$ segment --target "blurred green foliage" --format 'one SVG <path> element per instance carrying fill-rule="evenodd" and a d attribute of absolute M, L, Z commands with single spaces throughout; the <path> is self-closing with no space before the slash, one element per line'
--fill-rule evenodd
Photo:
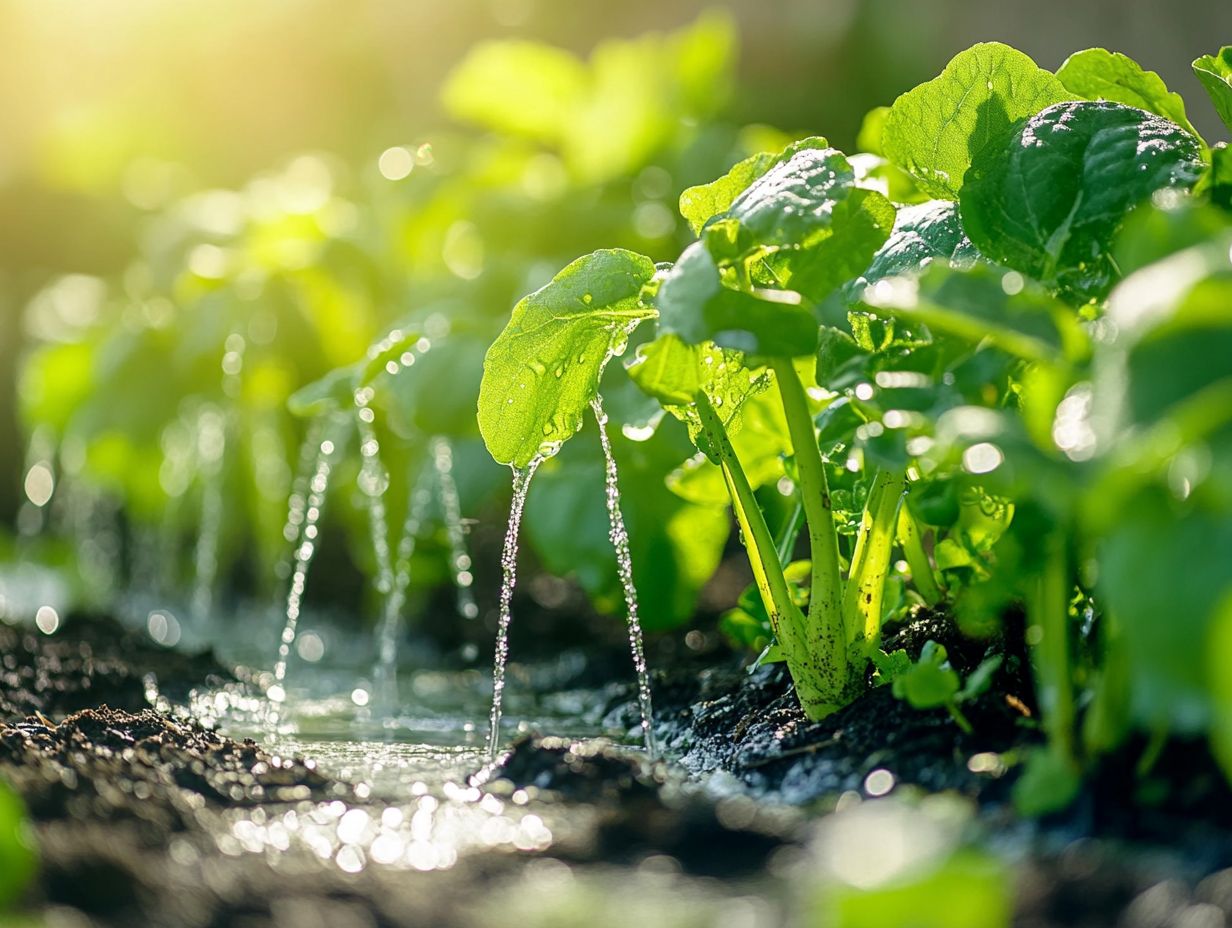
<path fill-rule="evenodd" d="M 38 867 L 33 837 L 26 815 L 26 811 L 19 797 L 4 783 L 0 781 L 0 912 L 8 911 L 21 900 Z"/>

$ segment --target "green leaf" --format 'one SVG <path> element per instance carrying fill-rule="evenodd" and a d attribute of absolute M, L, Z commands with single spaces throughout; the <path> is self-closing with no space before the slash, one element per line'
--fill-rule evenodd
<path fill-rule="evenodd" d="M 690 405 L 702 386 L 701 356 L 706 347 L 686 343 L 674 334 L 667 333 L 646 344 L 639 346 L 634 356 L 626 366 L 629 376 L 639 388 L 666 407 Z"/>
<path fill-rule="evenodd" d="M 987 342 L 1014 356 L 1031 361 L 1057 362 L 1067 355 L 1079 357 L 1086 353 L 1086 339 L 1071 309 L 1036 286 L 1026 286 L 1020 274 L 981 264 L 963 270 L 936 265 L 927 270 L 916 280 L 884 280 L 865 289 L 864 304 L 880 314 L 927 326 L 935 336 L 946 335 L 969 342 L 974 346 Z"/>
<path fill-rule="evenodd" d="M 1226 211 L 1232 212 L 1232 148 L 1226 143 L 1220 143 L 1211 150 L 1211 168 L 1203 183 L 1202 188 L 1209 193 L 1211 202 Z"/>
<path fill-rule="evenodd" d="M 774 166 L 790 158 L 798 151 L 811 148 L 828 148 L 827 140 L 820 137 L 810 137 L 794 143 L 779 153 L 764 152 L 753 155 L 739 162 L 724 175 L 713 182 L 688 188 L 681 194 L 679 205 L 680 213 L 688 222 L 694 234 L 699 234 L 709 220 L 726 212 L 736 198 L 749 186 Z"/>
<path fill-rule="evenodd" d="M 557 142 L 564 136 L 570 119 L 586 90 L 588 77 L 585 65 L 568 51 L 537 43 L 521 40 L 486 41 L 474 47 L 448 77 L 442 92 L 442 101 L 447 111 L 456 118 L 501 132 L 528 137 L 539 141 Z"/>
<path fill-rule="evenodd" d="M 760 356 L 787 357 L 812 353 L 816 345 L 818 324 L 812 313 L 800 304 L 800 295 L 786 291 L 761 290 L 752 293 L 734 290 L 724 286 L 718 266 L 702 242 L 696 242 L 686 250 L 671 271 L 664 278 L 657 297 L 661 331 L 677 335 L 690 345 L 712 340 L 718 346 Z"/>
<path fill-rule="evenodd" d="M 1202 56 L 1193 62 L 1193 71 L 1209 95 L 1221 119 L 1228 128 L 1232 131 L 1232 46 L 1225 46 L 1215 55 Z"/>
<path fill-rule="evenodd" d="M 958 674 L 948 665 L 946 648 L 931 639 L 925 645 L 917 662 L 894 678 L 892 684 L 895 697 L 904 700 L 917 709 L 928 709 L 942 707 L 952 702 L 959 690 L 960 684 Z"/>
<path fill-rule="evenodd" d="M 641 346 L 626 367 L 629 376 L 639 388 L 655 398 L 674 416 L 687 424 L 691 439 L 705 454 L 713 456 L 714 451 L 705 440 L 695 403 L 698 393 L 705 395 L 734 441 L 738 442 L 744 404 L 765 390 L 770 381 L 770 375 L 764 366 L 748 366 L 741 352 L 723 349 L 711 342 L 688 345 L 673 334 L 664 333 L 652 342 Z M 679 494 L 684 498 L 726 500 L 726 491 L 720 483 L 717 494 Z M 762 446 L 777 457 L 779 444 L 762 441 Z M 781 429 L 785 434 L 785 426 L 779 423 Z"/>
<path fill-rule="evenodd" d="M 971 239 L 984 255 L 1031 276 L 1079 301 L 1105 296 L 1118 274 L 1110 256 L 1112 241 L 1129 211 L 1162 189 L 1188 190 L 1199 180 L 1205 167 L 1197 140 L 1167 119 L 1115 103 L 1078 102 L 1054 105 L 1025 122 L 1001 144 L 987 147 L 974 161 L 961 197 L 962 220 Z"/>
<path fill-rule="evenodd" d="M 622 351 L 630 331 L 655 312 L 640 301 L 641 290 L 655 274 L 652 260 L 623 249 L 597 251 L 570 264 L 543 288 L 522 299 L 514 309 L 509 324 L 486 353 L 477 414 L 481 433 L 494 460 L 521 468 L 540 453 L 553 450 L 577 432 L 609 357 Z"/>
<path fill-rule="evenodd" d="M 1213 752 L 1221 764 L 1227 776 L 1232 780 L 1232 674 L 1228 674 L 1227 663 L 1228 654 L 1232 654 L 1232 597 L 1222 603 L 1206 637 L 1207 646 L 1202 649 L 1206 655 L 1207 679 L 1213 710 L 1213 723 L 1210 736 Z"/>
<path fill-rule="evenodd" d="M 1167 118 L 1199 139 L 1199 134 L 1186 117 L 1184 102 L 1179 94 L 1169 91 L 1165 83 L 1156 72 L 1145 70 L 1130 57 L 1101 48 L 1092 48 L 1072 54 L 1057 71 L 1057 76 L 1068 90 L 1081 99 L 1125 104 Z"/>
<path fill-rule="evenodd" d="M 1117 267 L 1127 280 L 1138 270 L 1185 249 L 1214 240 L 1232 229 L 1232 215 L 1197 197 L 1188 197 L 1176 203 L 1144 204 L 1130 214 L 1114 244 L 1113 255 Z M 1217 158 L 1221 149 L 1217 146 L 1211 153 Z M 1227 191 L 1232 194 L 1232 185 Z"/>
<path fill-rule="evenodd" d="M 874 257 L 866 272 L 848 288 L 849 298 L 858 299 L 864 286 L 886 278 L 917 273 L 936 261 L 956 266 L 969 266 L 979 258 L 978 252 L 964 232 L 956 203 L 945 200 L 934 200 L 925 203 L 899 208 L 893 232 Z"/>
<path fill-rule="evenodd" d="M 900 96 L 892 106 L 884 127 L 883 142 L 886 156 L 916 178 L 925 192 L 937 198 L 956 199 L 963 185 L 964 176 L 976 153 L 991 140 L 1000 137 L 1015 121 L 1033 115 L 1049 105 L 1073 98 L 1056 76 L 1038 67 L 1027 55 L 1001 43 L 981 43 L 956 55 L 938 77 Z"/>
<path fill-rule="evenodd" d="M 332 370 L 324 376 L 296 391 L 288 400 L 288 409 L 293 415 L 304 418 L 312 418 L 326 413 L 349 408 L 353 405 L 355 393 L 363 366 L 363 362 Z"/>
<path fill-rule="evenodd" d="M 990 687 L 993 676 L 1003 663 L 1003 655 L 997 654 L 985 659 L 973 670 L 964 683 L 963 687 L 956 696 L 956 701 L 963 702 L 976 698 L 986 692 Z"/>
<path fill-rule="evenodd" d="M 1077 796 L 1081 785 L 1080 773 L 1069 760 L 1044 747 L 1039 747 L 1029 753 L 1022 776 L 1012 786 L 1012 796 L 1015 808 L 1019 814 L 1028 817 L 1036 817 L 1060 811 L 1069 806 Z"/>
<path fill-rule="evenodd" d="M 913 665 L 906 650 L 900 649 L 888 653 L 880 649 L 874 648 L 870 653 L 870 659 L 877 672 L 877 685 L 884 685 L 890 683 L 910 670 Z"/>
<path fill-rule="evenodd" d="M 788 287 L 819 303 L 837 287 L 862 273 L 892 230 L 896 210 L 882 194 L 859 186 L 852 164 L 835 149 L 805 149 L 770 169 L 734 200 L 725 217 L 708 225 L 702 238 L 708 249 L 724 266 L 741 263 L 749 267 L 751 275 L 777 287 Z"/>
<path fill-rule="evenodd" d="M 23 896 L 29 882 L 37 871 L 37 861 L 33 839 L 26 817 L 26 811 L 19 796 L 5 784 L 0 781 L 0 913 L 5 912 Z"/>
<path fill-rule="evenodd" d="M 890 106 L 879 106 L 869 111 L 863 118 L 857 137 L 856 145 L 859 151 L 877 155 L 884 155 L 884 149 L 883 140 L 885 125 L 890 112 Z"/>

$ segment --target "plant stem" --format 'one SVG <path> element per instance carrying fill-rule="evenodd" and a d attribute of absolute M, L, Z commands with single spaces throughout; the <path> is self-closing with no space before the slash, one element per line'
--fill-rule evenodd
<path fill-rule="evenodd" d="M 802 500 L 797 498 L 781 529 L 775 544 L 776 552 L 780 563 L 785 569 L 791 562 L 796 540 L 800 529 L 804 523 L 805 512 Z"/>
<path fill-rule="evenodd" d="M 1051 748 L 1057 757 L 1074 764 L 1074 733 L 1075 707 L 1069 660 L 1069 597 L 1070 591 L 1065 532 L 1055 529 L 1045 540 L 1044 566 L 1035 584 L 1034 595 L 1027 598 L 1029 626 L 1038 630 L 1039 643 L 1032 649 L 1044 724 Z"/>
<path fill-rule="evenodd" d="M 783 650 L 802 708 L 810 719 L 822 718 L 836 709 L 839 690 L 834 689 L 808 648 L 804 633 L 804 617 L 793 601 L 772 537 L 745 473 L 729 440 L 722 422 L 704 394 L 699 392 L 694 400 L 704 428 L 712 446 L 716 450 L 756 582 L 778 641 Z"/>
<path fill-rule="evenodd" d="M 815 657 L 823 663 L 823 675 L 834 683 L 836 694 L 845 687 L 848 675 L 847 632 L 844 626 L 842 581 L 839 566 L 837 540 L 827 479 L 804 388 L 790 360 L 776 359 L 772 363 L 793 447 L 801 497 L 809 532 L 811 567 L 809 608 L 805 632 L 807 643 L 816 643 Z"/>
<path fill-rule="evenodd" d="M 974 728 L 955 702 L 950 701 L 945 704 L 947 710 L 952 718 L 963 732 L 969 735 L 974 733 Z"/>
<path fill-rule="evenodd" d="M 904 476 L 880 469 L 875 476 L 866 501 L 843 602 L 844 618 L 850 642 L 874 642 L 880 634 L 881 614 L 885 581 L 893 548 L 897 511 L 905 485 Z"/>
<path fill-rule="evenodd" d="M 910 568 L 913 585 L 928 606 L 936 606 L 942 597 L 932 566 L 922 543 L 922 534 L 918 523 L 906 504 L 899 509 L 898 524 L 898 540 Z"/>
<path fill-rule="evenodd" d="M 704 394 L 699 392 L 696 399 L 697 409 L 712 446 L 718 451 L 722 472 L 745 543 L 755 580 L 771 621 L 774 632 L 786 649 L 788 638 L 793 638 L 799 609 L 793 602 L 773 540 L 747 477 L 729 440 L 722 422 Z"/>

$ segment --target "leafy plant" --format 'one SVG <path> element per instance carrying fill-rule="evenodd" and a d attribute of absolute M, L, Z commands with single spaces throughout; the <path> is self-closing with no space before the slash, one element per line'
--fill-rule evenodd
<path fill-rule="evenodd" d="M 697 237 L 670 266 L 628 251 L 600 251 L 578 260 L 523 303 L 488 353 L 479 407 L 481 429 L 492 456 L 517 468 L 558 452 L 597 393 L 625 390 L 609 359 L 628 352 L 627 378 L 686 428 L 697 452 L 667 480 L 685 498 L 730 503 L 757 582 L 722 622 L 732 638 L 786 662 L 805 714 L 818 719 L 857 697 L 867 684 L 870 658 L 900 696 L 919 706 L 946 706 L 962 725 L 959 703 L 988 683 L 989 664 L 962 684 L 934 643 L 915 665 L 878 651 L 881 626 L 916 602 L 945 605 L 967 630 L 986 633 L 1013 603 L 1023 604 L 1047 747 L 1032 755 L 1018 792 L 1022 806 L 1038 812 L 1069 800 L 1086 760 L 1120 745 L 1130 729 L 1207 731 L 1226 746 L 1226 697 L 1191 648 L 1219 631 L 1229 575 L 1215 564 L 1229 542 L 1228 356 L 1229 149 L 1198 137 L 1180 97 L 1129 57 L 1096 48 L 1072 55 L 1054 75 L 1008 46 L 988 42 L 960 54 L 936 77 L 870 114 L 859 138 L 867 151 L 847 157 L 816 136 L 751 157 L 681 196 L 680 211 Z M 1226 89 L 1225 50 L 1194 65 L 1219 107 Z M 809 560 L 794 561 L 796 533 L 808 535 Z M 1193 577 L 1181 591 L 1167 577 Z"/>

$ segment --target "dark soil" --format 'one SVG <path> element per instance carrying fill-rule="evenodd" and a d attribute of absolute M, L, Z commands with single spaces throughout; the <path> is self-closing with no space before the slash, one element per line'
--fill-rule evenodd
<path fill-rule="evenodd" d="M 958 790 L 980 805 L 985 833 L 1018 856 L 1018 927 L 1219 928 L 1232 917 L 1232 794 L 1202 746 L 1178 744 L 1165 751 L 1145 778 L 1134 773 L 1144 746 L 1136 743 L 1105 763 L 1069 811 L 1034 826 L 1017 821 L 1007 804 L 1014 768 L 988 770 L 969 761 L 981 753 L 1010 756 L 1039 741 L 1026 656 L 1009 645 L 1023 637 L 1011 627 L 1004 641 L 974 642 L 961 638 L 943 616 L 924 614 L 888 644 L 915 654 L 929 638 L 944 643 L 957 670 L 969 673 L 991 649 L 1008 653 L 988 693 L 963 708 L 974 729 L 965 735 L 945 711 L 913 711 L 882 686 L 823 722 L 808 722 L 796 706 L 788 677 L 780 666 L 747 674 L 733 658 L 658 673 L 654 684 L 659 737 L 673 763 L 655 762 L 606 742 L 527 737 L 515 743 L 499 765 L 478 773 L 475 783 L 502 797 L 520 789 L 590 810 L 595 823 L 584 840 L 561 843 L 548 852 L 575 867 L 636 866 L 648 859 L 673 858 L 687 875 L 750 882 L 770 894 L 789 892 L 775 875 L 778 849 L 796 845 L 809 831 L 809 813 L 823 812 L 845 793 L 862 793 L 872 770 L 892 773 L 896 789 Z M 255 744 L 226 738 L 189 719 L 158 714 L 147 704 L 154 687 L 176 700 L 196 684 L 226 682 L 231 676 L 210 655 L 186 656 L 158 647 L 102 618 L 74 617 L 53 638 L 0 625 L 0 775 L 24 797 L 35 825 L 43 867 L 30 903 L 69 924 L 331 928 L 480 924 L 472 904 L 476 886 L 516 884 L 527 857 L 497 851 L 467 855 L 449 871 L 418 873 L 373 866 L 351 875 L 306 853 L 224 854 L 208 829 L 212 814 L 237 807 L 310 810 L 324 800 L 362 803 L 352 786 L 324 777 L 308 760 L 275 758 Z M 720 771 L 731 784 L 725 798 L 702 795 L 685 774 Z M 613 698 L 609 719 L 633 726 L 631 693 Z M 601 681 L 609 676 L 608 660 L 595 667 Z"/>

